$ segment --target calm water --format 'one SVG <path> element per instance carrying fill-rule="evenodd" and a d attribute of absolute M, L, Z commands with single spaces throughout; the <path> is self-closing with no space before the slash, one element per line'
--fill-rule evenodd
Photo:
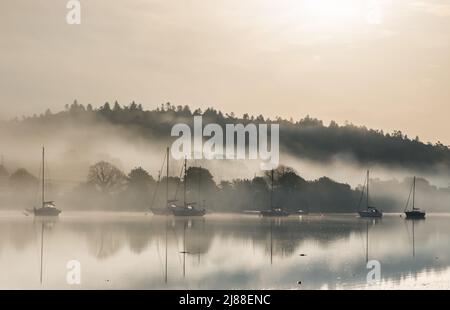
<path fill-rule="evenodd" d="M 64 213 L 57 221 L 42 221 L 16 213 L 0 212 L 0 289 L 33 288 L 142 289 L 188 288 L 193 289 L 273 289 L 277 288 L 286 289 L 390 288 L 446 289 L 450 288 L 450 215 L 429 215 L 425 221 L 406 221 L 398 215 L 387 215 L 380 221 L 363 220 L 351 215 L 306 216 L 271 220 L 252 216 L 228 215 L 209 215 L 202 219 L 178 219 L 139 214 L 101 213 Z M 377 260 L 381 263 L 381 281 L 370 286 L 366 284 L 366 259 Z M 71 260 L 78 260 L 81 265 L 81 285 L 69 285 L 66 281 L 66 263 Z M 41 261 L 41 241 L 43 235 L 42 284 L 40 279 Z"/>

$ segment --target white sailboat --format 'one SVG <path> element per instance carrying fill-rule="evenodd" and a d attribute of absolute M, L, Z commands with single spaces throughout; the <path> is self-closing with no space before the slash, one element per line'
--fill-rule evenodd
<path fill-rule="evenodd" d="M 271 182 L 270 201 L 270 209 L 268 210 L 264 210 L 260 212 L 261 216 L 266 217 L 282 217 L 289 216 L 288 212 L 280 208 L 275 208 L 273 204 L 273 198 L 274 178 L 274 172 L 272 168 L 271 173 Z"/>
<path fill-rule="evenodd" d="M 57 209 L 54 201 L 46 201 L 45 198 L 45 149 L 43 146 L 42 151 L 42 196 L 41 194 L 42 199 L 41 201 L 42 205 L 39 207 L 34 207 L 33 210 L 32 210 L 35 216 L 58 216 L 61 212 L 61 210 Z"/>
<path fill-rule="evenodd" d="M 361 195 L 360 205 L 365 190 L 366 192 L 366 208 L 361 210 L 359 204 L 358 209 L 358 213 L 360 217 L 367 218 L 381 218 L 383 214 L 381 213 L 383 212 L 374 207 L 369 205 L 369 182 L 370 184 L 369 170 L 367 170 L 367 172 L 365 188 L 363 188 L 362 197 Z"/>

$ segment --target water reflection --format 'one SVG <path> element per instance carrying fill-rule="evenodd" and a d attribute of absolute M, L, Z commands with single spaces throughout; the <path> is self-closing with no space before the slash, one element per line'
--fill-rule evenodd
<path fill-rule="evenodd" d="M 205 218 L 190 219 L 147 216 L 140 214 L 81 213 L 67 213 L 57 221 L 41 220 L 25 217 L 19 214 L 0 213 L 0 288 L 129 288 L 152 289 L 177 288 L 207 289 L 228 288 L 293 288 L 297 289 L 340 288 L 366 288 L 367 262 L 374 259 L 380 261 L 382 282 L 376 288 L 400 288 L 406 286 L 448 288 L 447 281 L 450 271 L 450 217 L 446 215 L 431 215 L 424 221 L 406 221 L 398 215 L 387 215 L 382 220 L 360 219 L 352 215 L 318 216 L 308 216 L 278 219 L 259 218 L 250 216 L 212 215 Z M 81 285 L 75 287 L 66 283 L 66 262 L 75 259 L 80 261 L 82 270 Z"/>

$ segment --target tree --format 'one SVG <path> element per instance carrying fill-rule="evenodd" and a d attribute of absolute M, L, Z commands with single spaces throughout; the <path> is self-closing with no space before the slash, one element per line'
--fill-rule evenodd
<path fill-rule="evenodd" d="M 187 179 L 190 186 L 194 186 L 194 184 L 199 184 L 207 189 L 210 189 L 216 186 L 212 175 L 208 169 L 200 167 L 188 167 L 186 175 L 187 175 Z"/>
<path fill-rule="evenodd" d="M 256 194 L 257 193 L 265 193 L 269 191 L 269 189 L 268 185 L 264 179 L 265 178 L 259 177 L 254 177 L 252 181 L 252 187 Z"/>
<path fill-rule="evenodd" d="M 124 189 L 127 182 L 127 178 L 125 174 L 119 169 L 110 163 L 102 161 L 95 164 L 89 168 L 88 177 L 88 184 L 92 185 L 102 192 L 110 194 L 119 192 Z"/>
<path fill-rule="evenodd" d="M 273 173 L 274 177 L 274 185 L 278 183 L 280 179 L 281 178 L 286 174 L 291 173 L 295 174 L 295 170 L 293 168 L 282 165 L 279 165 L 276 169 L 275 168 Z M 271 184 L 271 170 L 266 170 L 264 173 L 269 185 Z"/>
<path fill-rule="evenodd" d="M 211 174 L 209 170 L 201 167 L 189 167 L 186 174 L 187 180 L 187 186 L 188 194 L 191 200 L 196 200 L 200 202 L 203 200 L 209 200 L 210 203 L 212 203 L 211 195 L 215 194 L 216 189 L 216 185 Z"/>
<path fill-rule="evenodd" d="M 111 111 L 110 104 L 107 102 L 101 107 L 101 111 L 107 112 Z"/>
<path fill-rule="evenodd" d="M 131 111 L 133 111 L 137 110 L 137 104 L 133 101 L 130 105 L 129 107 Z"/>
<path fill-rule="evenodd" d="M 153 177 L 145 170 L 140 167 L 138 167 L 131 170 L 128 176 L 129 184 L 129 186 L 138 189 L 147 189 L 149 185 L 153 183 L 154 181 Z"/>
<path fill-rule="evenodd" d="M 113 111 L 118 112 L 122 111 L 121 110 L 121 108 L 118 102 L 119 101 L 115 101 L 113 108 Z"/>
<path fill-rule="evenodd" d="M 281 188 L 288 190 L 293 190 L 300 189 L 304 186 L 305 186 L 307 182 L 293 171 L 288 171 L 284 173 L 278 178 L 278 182 Z"/>
<path fill-rule="evenodd" d="M 123 198 L 123 206 L 128 204 L 135 208 L 143 211 L 148 207 L 151 200 L 151 195 L 154 191 L 154 187 L 151 186 L 154 185 L 154 179 L 147 171 L 140 167 L 132 169 L 128 176 L 128 186 L 125 192 L 121 196 L 121 201 Z"/>

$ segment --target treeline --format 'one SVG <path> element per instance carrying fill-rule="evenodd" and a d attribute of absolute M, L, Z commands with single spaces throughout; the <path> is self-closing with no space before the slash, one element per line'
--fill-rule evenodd
<path fill-rule="evenodd" d="M 324 162 L 332 160 L 336 155 L 343 154 L 348 158 L 364 165 L 375 164 L 392 165 L 417 169 L 448 169 L 450 165 L 450 149 L 440 142 L 434 144 L 421 142 L 418 137 L 411 138 L 398 131 L 390 133 L 385 133 L 381 130 L 375 130 L 350 124 L 340 125 L 333 121 L 328 125 L 324 125 L 322 121 L 308 116 L 300 120 L 286 119 L 281 118 L 269 119 L 261 115 L 255 116 L 247 114 L 239 117 L 232 113 L 223 113 L 212 108 L 191 110 L 189 106 L 175 106 L 169 103 L 160 106 L 153 110 L 144 110 L 141 104 L 133 103 L 123 106 L 117 102 L 113 104 L 107 103 L 96 109 L 90 103 L 86 106 L 75 101 L 72 105 L 66 105 L 64 111 L 53 113 L 49 110 L 42 114 L 11 121 L 5 126 L 16 126 L 17 130 L 21 124 L 32 124 L 40 128 L 56 128 L 61 129 L 74 125 L 79 126 L 93 124 L 108 124 L 129 130 L 134 136 L 160 140 L 167 144 L 172 138 L 170 132 L 173 124 L 181 122 L 192 124 L 194 115 L 203 115 L 203 124 L 214 123 L 224 126 L 231 123 L 271 123 L 275 122 L 280 124 L 280 147 L 282 152 L 288 153 L 298 158 L 307 159 Z"/>
<path fill-rule="evenodd" d="M 150 207 L 159 208 L 165 206 L 167 178 L 159 176 L 155 178 L 141 167 L 134 168 L 127 174 L 112 164 L 104 161 L 92 165 L 89 169 L 86 181 L 77 185 L 69 191 L 61 191 L 57 184 L 46 179 L 47 198 L 57 200 L 59 207 L 77 210 L 145 211 L 150 211 Z M 190 203 L 195 203 L 213 212 L 241 212 L 247 210 L 264 210 L 270 208 L 271 181 L 268 175 L 257 176 L 252 179 L 238 179 L 216 183 L 208 169 L 197 167 L 188 167 L 186 177 L 186 200 Z M 358 195 L 358 191 L 351 189 L 349 185 L 337 183 L 325 177 L 311 182 L 306 181 L 291 168 L 280 166 L 274 173 L 274 184 L 273 201 L 274 207 L 281 207 L 287 210 L 294 211 L 301 209 L 307 209 L 313 212 L 354 212 Z M 29 208 L 33 205 L 39 204 L 40 194 L 40 180 L 24 169 L 20 168 L 3 181 L 3 208 L 13 205 L 22 208 Z M 170 175 L 168 180 L 169 188 L 168 196 L 170 200 L 176 200 L 182 205 L 184 197 L 184 179 Z"/>
<path fill-rule="evenodd" d="M 168 182 L 168 198 L 182 205 L 184 197 L 184 180 L 174 176 L 168 178 L 159 176 L 154 177 L 141 167 L 134 168 L 127 174 L 112 164 L 102 160 L 90 167 L 85 181 L 68 190 L 62 190 L 57 183 L 46 180 L 47 199 L 54 199 L 63 210 L 149 211 L 152 207 L 157 208 L 164 207 L 166 199 L 166 186 Z M 302 209 L 314 213 L 343 213 L 356 212 L 363 188 L 352 189 L 349 185 L 336 182 L 326 177 L 311 181 L 305 180 L 290 167 L 280 166 L 274 172 L 273 205 L 292 212 Z M 186 178 L 186 200 L 190 203 L 196 203 L 212 212 L 229 212 L 258 211 L 270 208 L 271 180 L 269 173 L 249 179 L 238 179 L 216 183 L 209 170 L 201 167 L 188 167 Z M 12 207 L 26 209 L 39 204 L 40 194 L 39 179 L 22 168 L 9 175 L 0 175 L 0 197 L 3 210 Z M 386 212 L 402 212 L 411 184 L 411 179 L 408 178 L 401 182 L 394 180 L 387 181 L 371 180 L 371 203 Z M 431 185 L 425 179 L 418 179 L 417 183 L 416 204 L 430 211 L 447 212 L 450 199 L 450 188 L 440 189 Z M 5 169 L 0 166 L 0 171 L 8 171 Z"/>

